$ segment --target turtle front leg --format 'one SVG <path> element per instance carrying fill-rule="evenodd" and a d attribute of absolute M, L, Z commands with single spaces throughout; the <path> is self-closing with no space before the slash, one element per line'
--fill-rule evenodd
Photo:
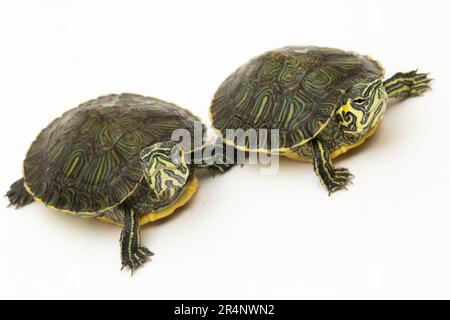
<path fill-rule="evenodd" d="M 7 192 L 6 197 L 8 197 L 10 203 L 9 206 L 15 206 L 17 209 L 27 205 L 33 202 L 34 200 L 33 196 L 29 194 L 26 190 L 24 186 L 24 179 L 22 178 L 12 184 L 9 191 Z"/>
<path fill-rule="evenodd" d="M 192 167 L 195 169 L 206 169 L 214 175 L 224 173 L 231 169 L 237 162 L 237 151 L 234 147 L 226 145 L 220 138 L 213 144 L 204 146 L 199 153 L 193 153 L 193 158 L 191 159 Z"/>
<path fill-rule="evenodd" d="M 120 243 L 121 248 L 122 270 L 126 267 L 130 268 L 132 272 L 147 262 L 154 254 L 146 248 L 141 246 L 141 239 L 138 212 L 134 209 L 125 207 L 120 209 L 124 211 L 124 226 L 121 234 Z"/>
<path fill-rule="evenodd" d="M 330 194 L 333 192 L 343 189 L 346 189 L 346 186 L 350 183 L 353 176 L 348 169 L 344 168 L 335 168 L 332 162 L 332 160 L 328 149 L 319 139 L 315 139 L 310 142 L 312 150 L 313 161 L 315 173 L 317 174 L 320 179 L 321 183 L 325 186 Z"/>
<path fill-rule="evenodd" d="M 389 79 L 384 82 L 384 86 L 388 94 L 389 98 L 406 98 L 418 96 L 422 95 L 426 91 L 430 89 L 430 82 L 433 80 L 428 77 L 428 74 L 422 73 L 417 73 L 417 71 L 411 71 L 404 73 L 397 73 Z"/>

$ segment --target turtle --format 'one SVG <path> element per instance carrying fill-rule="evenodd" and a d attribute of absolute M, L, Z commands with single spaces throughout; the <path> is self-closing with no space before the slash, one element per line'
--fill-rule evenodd
<path fill-rule="evenodd" d="M 205 132 L 206 128 L 197 117 L 190 112 L 174 104 L 154 98 L 128 93 L 103 96 L 84 103 L 66 112 L 47 126 L 31 145 L 23 164 L 23 177 L 11 185 L 6 195 L 9 199 L 10 205 L 19 208 L 36 201 L 62 212 L 85 218 L 96 218 L 122 227 L 120 241 L 122 269 L 128 267 L 132 272 L 149 260 L 153 253 L 141 244 L 140 226 L 166 217 L 188 202 L 197 190 L 199 182 L 194 172 L 201 169 L 207 169 L 214 173 L 222 173 L 229 169 L 228 165 L 221 165 L 202 157 L 205 153 L 200 153 L 200 158 L 193 161 L 187 156 L 197 150 L 204 151 L 207 147 L 205 134 L 194 134 L 197 127 Z M 173 141 L 172 136 L 176 129 L 188 134 L 187 142 L 179 143 Z"/>
<path fill-rule="evenodd" d="M 314 170 L 329 194 L 347 187 L 353 177 L 348 169 L 335 167 L 332 161 L 337 157 L 362 144 L 375 133 L 386 110 L 388 100 L 392 98 L 404 99 L 421 95 L 430 88 L 430 75 L 414 71 L 397 73 L 387 80 L 383 80 L 385 73 L 380 63 L 369 56 L 333 48 L 313 46 L 288 46 L 282 48 L 268 51 L 252 59 L 232 73 L 218 88 L 213 98 L 210 109 L 213 127 L 223 136 L 225 143 L 246 153 L 257 152 L 276 154 L 300 161 L 313 163 Z M 250 132 L 261 132 L 264 128 L 265 134 L 256 135 L 265 139 L 255 142 Z"/>

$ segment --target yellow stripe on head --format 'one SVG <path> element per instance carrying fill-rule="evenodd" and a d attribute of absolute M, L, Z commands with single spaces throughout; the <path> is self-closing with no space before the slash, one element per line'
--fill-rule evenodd
<path fill-rule="evenodd" d="M 141 162 L 143 166 L 145 177 L 153 192 L 156 201 L 165 202 L 170 202 L 184 187 L 190 175 L 190 171 L 184 156 L 184 149 L 182 148 L 174 142 L 162 142 L 144 149 L 141 153 Z"/>

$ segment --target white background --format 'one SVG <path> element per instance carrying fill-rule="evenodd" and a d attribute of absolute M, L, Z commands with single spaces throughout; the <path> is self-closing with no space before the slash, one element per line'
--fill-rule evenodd
<path fill-rule="evenodd" d="M 7 209 L 6 197 L 0 201 L 0 298 L 345 298 L 450 298 L 449 126 L 450 114 L 450 29 L 448 1 L 229 1 L 1 1 L 0 5 L 0 80 L 1 192 L 5 193 L 11 183 L 20 177 L 24 155 L 37 133 L 62 112 L 92 98 L 109 93 L 131 92 L 158 97 L 191 109 L 209 124 L 208 109 L 214 91 L 225 77 L 250 58 L 267 50 L 287 45 L 319 45 L 343 48 L 369 54 L 383 62 L 388 74 L 415 69 L 432 73 L 434 90 L 423 97 L 390 106 L 378 133 L 364 146 L 339 160 L 337 165 L 348 167 L 356 177 L 348 190 L 329 197 L 314 174 L 311 165 L 282 160 L 278 175 L 262 176 L 257 166 L 233 169 L 229 174 L 213 179 L 203 175 L 199 191 L 191 203 L 172 218 L 143 229 L 143 241 L 157 256 L 131 278 L 129 272 L 120 272 L 119 241 L 120 229 L 101 222 L 65 216 L 36 203 L 20 210 Z"/>

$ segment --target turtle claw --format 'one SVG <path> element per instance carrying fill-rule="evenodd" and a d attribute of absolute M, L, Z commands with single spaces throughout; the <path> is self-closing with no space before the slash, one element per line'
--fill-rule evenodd
<path fill-rule="evenodd" d="M 334 173 L 332 177 L 329 177 L 328 181 L 326 181 L 325 186 L 327 187 L 329 194 L 329 196 L 333 193 L 340 190 L 347 190 L 347 186 L 353 182 L 351 181 L 354 177 L 349 171 L 348 169 L 344 168 L 336 168 L 333 173 Z"/>
<path fill-rule="evenodd" d="M 429 73 L 420 73 L 416 70 L 404 73 L 400 72 L 396 74 L 392 77 L 384 82 L 384 85 L 388 94 L 390 98 L 396 98 L 405 99 L 407 98 L 421 96 L 427 91 L 431 89 L 430 83 L 433 79 L 429 77 Z"/>
<path fill-rule="evenodd" d="M 18 209 L 34 201 L 34 198 L 25 190 L 24 183 L 24 179 L 20 179 L 11 185 L 10 190 L 6 193 L 5 197 L 7 197 L 9 201 L 8 207 L 14 207 Z"/>
<path fill-rule="evenodd" d="M 231 169 L 234 165 L 220 164 L 215 164 L 208 167 L 207 168 L 207 169 L 214 178 L 217 174 L 222 174 L 226 172 Z"/>
<path fill-rule="evenodd" d="M 146 262 L 151 261 L 150 257 L 154 255 L 151 251 L 144 247 L 140 247 L 139 249 L 134 252 L 129 254 L 124 260 L 123 258 L 121 271 L 128 267 L 131 271 L 131 275 L 133 275 L 135 270 L 136 270 L 145 264 Z"/>
<path fill-rule="evenodd" d="M 413 82 L 410 89 L 410 96 L 420 96 L 424 94 L 427 91 L 431 89 L 430 82 L 434 79 L 428 78 L 429 74 L 427 73 L 418 73 L 415 70 L 414 74 L 412 82 Z"/>

